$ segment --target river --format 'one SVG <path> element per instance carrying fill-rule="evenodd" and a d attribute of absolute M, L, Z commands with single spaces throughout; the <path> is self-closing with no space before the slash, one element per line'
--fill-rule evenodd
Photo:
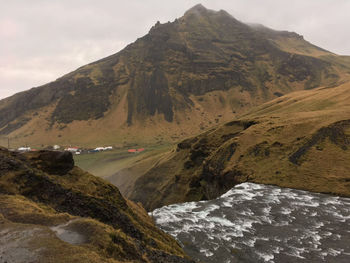
<path fill-rule="evenodd" d="M 183 246 L 185 251 L 197 261 L 209 263 L 251 262 L 281 262 L 285 263 L 294 262 L 323 262 L 350 263 L 350 199 L 292 189 L 249 183 L 243 183 L 235 187 L 217 199 L 213 200 L 170 205 L 154 210 L 152 214 L 158 226 L 176 238 Z"/>

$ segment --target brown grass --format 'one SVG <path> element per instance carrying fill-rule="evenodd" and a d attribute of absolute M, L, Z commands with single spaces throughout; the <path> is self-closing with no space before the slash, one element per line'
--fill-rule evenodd
<path fill-rule="evenodd" d="M 224 125 L 197 136 L 197 142 L 191 142 L 189 148 L 169 151 L 164 161 L 145 168 L 145 163 L 136 164 L 133 168 L 134 172 L 141 168 L 146 172 L 137 175 L 137 179 L 133 186 L 128 185 L 127 196 L 140 201 L 150 210 L 166 204 L 208 198 L 213 198 L 221 194 L 237 183 L 246 181 L 302 189 L 316 192 L 329 193 L 345 196 L 350 196 L 350 178 L 348 174 L 350 167 L 350 127 L 346 122 L 337 128 L 332 128 L 335 124 L 345 120 L 350 120 L 350 82 L 334 88 L 321 88 L 310 91 L 302 91 L 289 94 L 262 105 L 241 116 L 242 120 L 253 121 L 257 123 L 242 132 L 237 133 L 237 126 Z M 204 140 L 199 149 L 208 149 L 208 154 L 203 155 L 204 160 L 187 169 L 186 167 L 192 153 L 198 150 L 198 144 L 200 140 Z M 237 146 L 233 154 L 221 169 L 218 162 L 227 157 L 219 157 L 223 152 L 227 151 L 233 142 Z M 299 159 L 298 163 L 291 162 L 289 158 L 302 147 L 306 147 Z M 311 140 L 316 140 L 310 147 L 306 146 Z M 123 188 L 122 176 L 119 180 L 119 185 Z M 321 135 L 326 129 L 333 132 Z M 211 163 L 209 167 L 205 168 L 207 163 Z M 346 139 L 337 136 L 347 136 Z M 119 173 L 123 175 L 124 169 Z"/>

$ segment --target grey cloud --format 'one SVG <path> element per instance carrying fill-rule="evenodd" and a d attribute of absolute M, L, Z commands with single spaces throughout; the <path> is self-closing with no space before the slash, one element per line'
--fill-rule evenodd
<path fill-rule="evenodd" d="M 12 0 L 2 4 L 0 18 L 0 99 L 20 91 L 44 84 L 57 78 L 85 64 L 117 52 L 129 43 L 146 34 L 150 28 L 158 20 L 162 22 L 172 21 L 198 2 L 191 0 L 166 1 L 162 0 L 130 0 L 126 1 L 112 0 Z M 350 17 L 347 12 L 350 8 L 350 0 L 291 0 L 287 1 L 273 0 L 204 0 L 200 2 L 208 8 L 217 10 L 224 9 L 241 21 L 248 22 L 260 23 L 275 29 L 294 31 L 303 35 L 309 41 L 328 50 L 341 54 L 350 54 L 350 33 L 348 29 L 350 25 Z"/>

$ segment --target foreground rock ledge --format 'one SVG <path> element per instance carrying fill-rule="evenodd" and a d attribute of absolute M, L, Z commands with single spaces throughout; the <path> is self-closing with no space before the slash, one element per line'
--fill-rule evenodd
<path fill-rule="evenodd" d="M 0 148 L 0 261 L 9 262 L 144 262 L 192 262 L 185 254 L 177 242 L 171 237 L 155 227 L 152 220 L 141 206 L 123 198 L 116 187 L 76 167 L 71 154 L 66 152 L 41 151 L 23 154 L 15 152 L 11 152 L 4 148 Z M 69 236 L 65 239 L 51 229 L 62 229 L 68 233 L 79 237 L 79 242 L 70 242 Z"/>

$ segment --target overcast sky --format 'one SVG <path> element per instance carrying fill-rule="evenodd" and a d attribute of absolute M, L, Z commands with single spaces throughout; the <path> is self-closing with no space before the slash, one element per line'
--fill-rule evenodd
<path fill-rule="evenodd" d="M 63 75 L 83 65 L 117 52 L 130 43 L 147 33 L 151 26 L 155 24 L 158 20 L 162 23 L 173 20 L 178 17 L 182 16 L 185 11 L 196 4 L 201 3 L 208 8 L 216 10 L 224 9 L 237 19 L 243 22 L 260 23 L 273 29 L 293 31 L 303 35 L 305 39 L 315 44 L 338 54 L 350 55 L 350 0 L 215 0 L 115 0 L 13 0 L 7 1 L 1 0 L 0 13 L 0 99 L 9 96 L 17 92 L 41 85 L 54 80 Z"/>

